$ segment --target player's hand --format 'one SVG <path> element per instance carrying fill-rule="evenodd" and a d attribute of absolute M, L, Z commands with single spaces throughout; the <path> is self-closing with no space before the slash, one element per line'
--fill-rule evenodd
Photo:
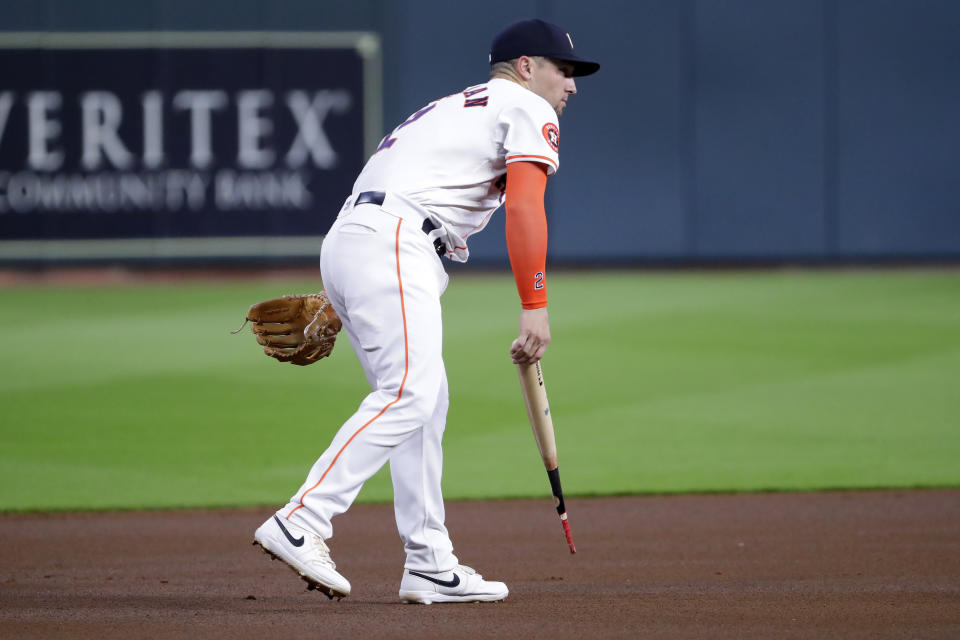
<path fill-rule="evenodd" d="M 519 327 L 519 336 L 513 342 L 509 351 L 514 364 L 532 364 L 540 360 L 544 354 L 551 340 L 548 315 L 546 306 L 538 309 L 523 309 L 520 314 Z"/>

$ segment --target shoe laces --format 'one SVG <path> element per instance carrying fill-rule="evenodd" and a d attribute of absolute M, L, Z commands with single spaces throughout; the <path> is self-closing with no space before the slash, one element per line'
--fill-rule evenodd
<path fill-rule="evenodd" d="M 335 571 L 336 565 L 330 555 L 330 551 L 324 540 L 316 534 L 312 536 L 313 541 L 314 561 L 328 566 Z"/>
<path fill-rule="evenodd" d="M 468 575 L 476 575 L 481 578 L 483 578 L 479 575 L 476 570 L 468 566 L 462 564 L 457 566 L 460 571 Z"/>

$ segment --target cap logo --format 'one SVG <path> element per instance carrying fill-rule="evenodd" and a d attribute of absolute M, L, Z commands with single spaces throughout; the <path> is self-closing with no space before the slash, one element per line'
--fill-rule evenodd
<path fill-rule="evenodd" d="M 572 39 L 569 33 L 567 33 L 565 34 L 570 44 L 571 49 L 575 48 L 574 47 L 572 40 Z"/>

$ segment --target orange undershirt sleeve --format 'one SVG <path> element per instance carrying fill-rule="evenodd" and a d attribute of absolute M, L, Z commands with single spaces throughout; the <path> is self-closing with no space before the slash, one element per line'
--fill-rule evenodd
<path fill-rule="evenodd" d="M 506 219 L 506 240 L 508 252 L 518 291 L 524 309 L 535 309 L 547 306 L 545 271 L 548 238 L 544 196 L 547 179 L 547 167 L 541 163 L 522 161 L 508 163 L 505 199 Z"/>

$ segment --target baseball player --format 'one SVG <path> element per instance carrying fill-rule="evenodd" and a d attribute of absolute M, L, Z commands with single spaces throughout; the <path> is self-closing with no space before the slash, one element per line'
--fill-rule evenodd
<path fill-rule="evenodd" d="M 254 542 L 295 569 L 313 587 L 332 598 L 348 596 L 352 585 L 337 570 L 326 543 L 333 535 L 332 519 L 349 508 L 365 481 L 389 461 L 393 485 L 396 523 L 407 556 L 398 594 L 403 601 L 420 603 L 498 601 L 509 595 L 505 583 L 487 580 L 457 559 L 447 530 L 441 489 L 442 439 L 448 407 L 448 389 L 442 354 L 441 296 L 449 282 L 440 258 L 466 262 L 469 236 L 483 229 L 500 205 L 505 202 L 507 247 L 521 302 L 518 336 L 509 348 L 514 363 L 538 362 L 550 342 L 545 264 L 548 237 L 543 197 L 547 180 L 558 170 L 559 134 L 558 118 L 577 89 L 574 78 L 596 72 L 600 65 L 575 55 L 571 34 L 543 20 L 525 20 L 509 26 L 492 39 L 490 80 L 426 104 L 384 138 L 360 174 L 322 246 L 321 265 L 324 287 L 367 377 L 371 390 L 311 469 L 305 481 L 289 502 L 255 531 Z"/>

